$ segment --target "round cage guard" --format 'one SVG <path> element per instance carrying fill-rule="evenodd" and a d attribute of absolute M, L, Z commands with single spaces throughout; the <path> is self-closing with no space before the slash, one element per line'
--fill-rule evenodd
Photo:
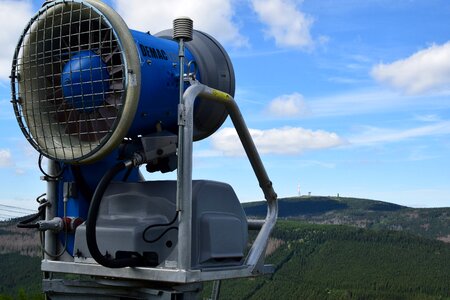
<path fill-rule="evenodd" d="M 31 20 L 23 32 L 15 51 L 12 68 L 11 81 L 14 111 L 21 129 L 28 140 L 41 154 L 50 158 L 66 162 L 86 162 L 93 161 L 103 156 L 121 142 L 130 125 L 136 110 L 140 71 L 137 53 L 131 34 L 123 21 L 113 10 L 99 2 L 89 1 L 53 1 L 44 6 Z"/>

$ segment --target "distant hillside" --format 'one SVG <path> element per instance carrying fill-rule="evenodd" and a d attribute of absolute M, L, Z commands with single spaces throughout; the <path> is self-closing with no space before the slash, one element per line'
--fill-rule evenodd
<path fill-rule="evenodd" d="M 41 254 L 39 238 L 38 232 L 36 230 L 22 229 L 16 227 L 16 224 L 22 219 L 14 219 L 9 221 L 0 221 L 0 254 L 16 253 L 21 255 L 33 257 L 37 257 Z"/>
<path fill-rule="evenodd" d="M 365 199 L 338 197 L 308 196 L 284 198 L 279 199 L 279 219 L 294 219 L 319 224 L 333 224 L 337 225 L 342 224 L 372 229 L 385 229 L 410 232 L 421 236 L 440 240 L 450 243 L 450 208 L 411 208 L 386 202 Z M 247 216 L 252 217 L 261 218 L 265 216 L 266 212 L 266 206 L 265 202 L 254 202 L 243 204 Z"/>
<path fill-rule="evenodd" d="M 20 219 L 16 219 L 9 221 L 0 221 L 0 300 L 25 299 L 42 299 L 41 290 L 41 284 L 42 274 L 40 271 L 40 255 L 39 238 L 38 233 L 34 230 L 20 229 L 15 226 Z"/>
<path fill-rule="evenodd" d="M 366 299 L 450 299 L 450 245 L 439 241 L 422 238 L 401 232 L 389 231 L 376 231 L 339 225 L 326 225 L 304 224 L 294 221 L 280 221 L 273 235 L 272 243 L 277 245 L 276 250 L 272 250 L 267 260 L 277 268 L 274 275 L 260 278 L 223 281 L 220 299 Z M 211 284 L 204 291 L 204 298 L 211 294 Z"/>
<path fill-rule="evenodd" d="M 280 219 L 271 238 L 267 252 L 269 262 L 275 265 L 276 273 L 270 277 L 224 281 L 220 299 L 406 299 L 450 299 L 450 245 L 435 239 L 449 235 L 450 225 L 450 208 L 434 209 L 415 209 L 384 202 L 363 199 L 324 197 L 301 197 L 280 199 Z M 36 232 L 14 228 L 17 220 L 0 223 L 0 299 L 42 299 L 40 292 L 41 278 L 38 239 Z M 265 203 L 244 204 L 248 216 L 261 217 L 265 215 Z M 209 297 L 211 288 L 207 284 L 203 295 L 205 299 Z M 416 233 L 430 238 L 420 237 L 407 232 Z M 307 223 L 325 223 L 320 225 Z M 332 224 L 350 224 L 350 226 Z"/>

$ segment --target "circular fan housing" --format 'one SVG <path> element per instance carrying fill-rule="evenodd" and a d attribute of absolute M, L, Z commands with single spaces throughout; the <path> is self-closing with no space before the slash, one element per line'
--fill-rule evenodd
<path fill-rule="evenodd" d="M 98 0 L 55 0 L 47 3 L 31 20 L 21 36 L 14 56 L 11 75 L 13 104 L 18 122 L 24 134 L 33 147 L 46 157 L 67 163 L 91 163 L 101 159 L 114 150 L 126 138 L 133 138 L 155 132 L 161 129 L 177 134 L 179 91 L 178 44 L 163 33 L 158 37 L 129 29 L 119 15 L 107 5 Z M 210 86 L 234 95 L 234 71 L 228 56 L 218 42 L 206 34 L 195 31 L 193 41 L 187 43 L 186 61 L 196 61 L 198 68 L 197 79 Z M 227 115 L 224 107 L 200 98 L 196 103 L 194 114 L 194 140 L 203 139 L 217 130 L 224 121 Z"/>
<path fill-rule="evenodd" d="M 33 16 L 20 39 L 14 56 L 12 74 L 12 85 L 13 103 L 17 119 L 22 130 L 30 143 L 40 152 L 49 158 L 70 163 L 89 163 L 102 158 L 118 146 L 126 135 L 136 112 L 140 90 L 140 65 L 138 53 L 132 36 L 123 20 L 109 7 L 98 1 L 51 1 Z"/>

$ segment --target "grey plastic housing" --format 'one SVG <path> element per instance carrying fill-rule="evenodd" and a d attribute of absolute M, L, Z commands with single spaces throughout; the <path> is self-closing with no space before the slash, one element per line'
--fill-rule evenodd
<path fill-rule="evenodd" d="M 224 92 L 234 97 L 235 89 L 235 75 L 232 63 L 226 51 L 217 40 L 208 34 L 197 30 L 193 30 L 193 40 L 185 43 L 186 48 L 192 53 L 195 58 L 200 74 L 202 83 L 208 86 Z M 221 104 L 216 102 L 208 101 L 207 105 L 202 105 L 196 104 L 194 112 L 194 129 L 193 136 L 195 141 L 200 140 L 208 136 L 219 128 L 223 123 L 228 115 L 226 108 Z M 173 40 L 173 29 L 168 29 L 155 34 L 156 37 Z M 197 102 L 207 101 L 200 98 Z"/>
<path fill-rule="evenodd" d="M 147 226 L 158 224 L 168 224 L 175 217 L 176 181 L 148 181 L 150 182 L 120 183 L 112 183 L 107 190 L 101 204 L 97 224 L 97 240 L 101 253 L 107 253 L 113 257 L 129 252 L 136 252 L 152 261 L 147 266 L 176 267 L 178 231 L 174 229 L 167 231 L 160 240 L 150 243 L 144 241 L 142 235 Z M 247 220 L 243 209 L 231 186 L 225 183 L 203 180 L 197 180 L 193 182 L 192 255 L 192 269 L 201 269 L 211 267 L 221 267 L 242 265 L 248 238 Z M 76 262 L 89 262 L 90 255 L 86 242 L 86 229 L 84 223 L 76 229 L 74 250 Z M 146 240 L 154 240 L 170 227 L 177 227 L 178 219 L 174 224 L 160 227 L 154 227 L 146 232 Z"/>

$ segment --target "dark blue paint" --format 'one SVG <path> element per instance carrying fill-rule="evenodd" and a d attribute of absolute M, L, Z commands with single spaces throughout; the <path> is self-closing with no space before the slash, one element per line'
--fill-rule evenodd
<path fill-rule="evenodd" d="M 101 56 L 89 50 L 85 50 L 73 55 L 69 61 L 64 65 L 62 79 L 63 94 L 66 102 L 75 108 L 81 109 L 86 112 L 91 112 L 93 108 L 102 104 L 104 100 L 104 94 L 109 91 L 109 75 L 106 64 L 102 61 Z"/>
<path fill-rule="evenodd" d="M 178 53 L 178 45 L 175 41 L 158 38 L 146 33 L 130 30 L 135 40 L 139 56 L 141 68 L 141 90 L 137 112 L 129 131 L 129 136 L 141 135 L 154 132 L 157 124 L 160 123 L 163 129 L 177 134 L 177 114 L 179 99 L 179 76 Z M 155 58 L 148 54 L 147 49 L 151 49 L 162 51 L 166 58 Z M 195 59 L 187 47 L 185 52 L 186 64 Z M 184 90 L 190 85 L 185 84 Z M 197 74 L 197 78 L 200 78 L 200 74 Z"/>

